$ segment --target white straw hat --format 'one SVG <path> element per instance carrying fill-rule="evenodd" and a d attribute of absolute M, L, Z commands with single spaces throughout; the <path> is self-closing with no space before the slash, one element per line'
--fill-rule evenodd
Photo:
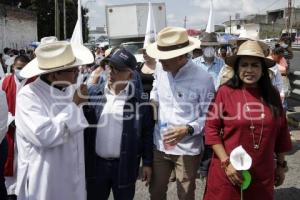
<path fill-rule="evenodd" d="M 82 45 L 72 44 L 66 41 L 57 41 L 53 38 L 49 38 L 49 40 L 46 39 L 42 40 L 48 42 L 43 43 L 35 50 L 36 58 L 30 62 L 21 70 L 20 75 L 25 78 L 29 78 L 43 74 L 67 69 L 82 65 L 90 64 L 90 63 L 94 62 L 94 58 L 90 50 Z"/>
<path fill-rule="evenodd" d="M 177 27 L 166 27 L 159 32 L 157 36 L 157 41 L 147 46 L 146 51 L 149 56 L 153 58 L 164 60 L 174 58 L 183 55 L 192 51 L 200 46 L 200 42 L 197 38 L 189 37 L 187 32 L 186 29 Z"/>

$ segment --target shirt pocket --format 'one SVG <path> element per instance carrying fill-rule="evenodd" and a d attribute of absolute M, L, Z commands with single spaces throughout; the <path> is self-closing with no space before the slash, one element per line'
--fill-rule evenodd
<path fill-rule="evenodd" d="M 175 88 L 174 93 L 174 99 L 177 110 L 178 111 L 182 111 L 190 113 L 191 113 L 198 108 L 197 107 L 199 99 L 199 95 L 194 91 L 190 89 L 182 88 Z"/>

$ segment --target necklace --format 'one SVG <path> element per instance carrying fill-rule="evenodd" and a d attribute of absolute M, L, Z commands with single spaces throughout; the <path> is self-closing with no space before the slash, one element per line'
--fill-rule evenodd
<path fill-rule="evenodd" d="M 242 89 L 244 100 L 246 103 L 246 110 L 250 117 L 250 120 L 251 124 L 249 128 L 250 128 L 253 141 L 253 148 L 257 150 L 260 148 L 261 141 L 263 132 L 264 125 L 264 121 L 265 115 L 262 111 L 260 118 L 261 118 L 261 127 L 259 139 L 257 143 L 256 142 L 255 138 L 254 131 L 256 127 L 254 125 L 250 111 L 250 106 L 249 108 L 245 93 L 244 89 Z M 263 101 L 261 97 L 261 102 L 263 105 Z"/>

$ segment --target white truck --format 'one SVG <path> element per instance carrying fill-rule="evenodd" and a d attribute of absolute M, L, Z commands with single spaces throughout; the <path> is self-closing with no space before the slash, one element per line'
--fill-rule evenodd
<path fill-rule="evenodd" d="M 135 42 L 131 44 L 137 44 L 141 45 L 144 40 L 146 29 L 147 24 L 148 8 L 148 3 L 134 3 L 136 4 L 114 5 L 107 5 L 105 9 L 106 11 L 106 20 L 107 32 L 109 40 L 110 46 L 116 46 L 122 44 L 122 43 Z M 152 3 L 152 7 L 155 23 L 156 31 L 158 32 L 166 26 L 166 8 L 165 3 Z"/>

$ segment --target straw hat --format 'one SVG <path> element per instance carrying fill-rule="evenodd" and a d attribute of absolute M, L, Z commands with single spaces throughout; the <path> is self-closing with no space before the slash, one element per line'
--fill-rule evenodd
<path fill-rule="evenodd" d="M 263 58 L 267 67 L 268 68 L 272 67 L 276 64 L 275 61 L 272 60 L 268 58 L 266 58 L 262 49 L 258 42 L 259 41 L 251 41 L 249 40 L 245 42 L 239 47 L 237 54 L 229 57 L 225 58 L 225 63 L 233 68 L 238 58 L 244 56 L 250 56 L 254 57 Z"/>
<path fill-rule="evenodd" d="M 266 43 L 259 40 L 259 38 L 258 34 L 250 34 L 246 31 L 242 31 L 240 35 L 239 34 L 239 38 L 237 38 L 237 46 L 239 46 L 246 41 L 250 40 L 253 41 L 257 41 L 263 50 L 265 57 L 269 56 L 268 55 L 268 50 L 270 47 Z"/>
<path fill-rule="evenodd" d="M 213 33 L 209 33 L 205 32 L 201 40 L 201 46 L 219 46 L 219 44 L 216 33 L 212 32 Z"/>
<path fill-rule="evenodd" d="M 52 37 L 50 38 L 46 38 L 42 40 L 43 43 L 35 50 L 36 58 L 30 62 L 21 70 L 20 75 L 25 78 L 29 78 L 43 74 L 59 71 L 71 68 L 82 65 L 90 64 L 90 63 L 94 62 L 94 58 L 90 50 L 82 45 L 72 44 L 66 41 L 58 41 Z"/>
<path fill-rule="evenodd" d="M 157 36 L 157 41 L 147 46 L 146 51 L 149 56 L 153 58 L 164 60 L 174 58 L 183 55 L 192 51 L 196 48 L 200 46 L 200 41 L 196 38 L 189 37 L 187 32 L 186 29 L 177 27 L 166 27 L 159 32 Z"/>

